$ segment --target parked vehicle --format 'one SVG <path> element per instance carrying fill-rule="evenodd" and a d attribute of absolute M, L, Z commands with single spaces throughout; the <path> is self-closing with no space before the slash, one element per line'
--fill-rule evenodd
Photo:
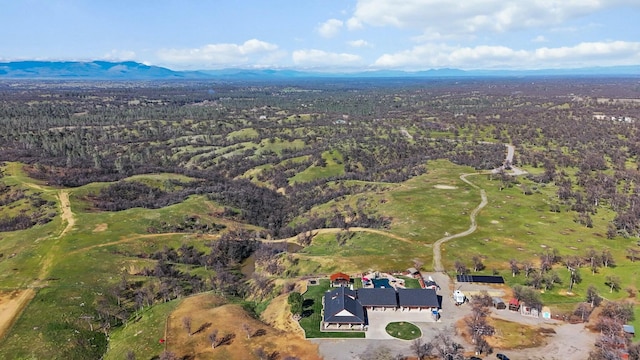
<path fill-rule="evenodd" d="M 498 359 L 503 360 L 509 360 L 509 356 L 508 358 L 506 355 L 499 353 L 496 355 Z"/>

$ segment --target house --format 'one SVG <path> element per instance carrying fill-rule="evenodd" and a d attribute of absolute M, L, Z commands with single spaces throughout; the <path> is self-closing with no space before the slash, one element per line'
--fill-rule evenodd
<path fill-rule="evenodd" d="M 384 288 L 364 288 L 356 290 L 352 290 L 347 287 L 340 286 L 325 293 L 322 300 L 323 308 L 323 318 L 321 330 L 328 331 L 346 331 L 353 330 L 358 331 L 367 330 L 368 322 L 367 311 L 373 311 L 417 311 L 431 312 L 437 321 L 439 317 L 440 302 L 434 289 L 404 289 Z"/>
<path fill-rule="evenodd" d="M 398 303 L 396 290 L 392 288 L 363 288 L 357 290 L 357 299 L 364 308 L 368 311 L 377 311 L 396 310 Z"/>
<path fill-rule="evenodd" d="M 341 286 L 336 289 L 328 291 L 323 298 L 323 329 L 345 329 L 343 330 L 353 329 L 364 330 L 366 323 L 366 318 L 364 308 L 356 299 L 356 292 L 345 287 Z"/>
<path fill-rule="evenodd" d="M 346 274 L 339 272 L 338 273 L 332 274 L 330 277 L 331 286 L 335 287 L 342 286 L 348 286 L 350 283 L 350 276 Z"/>
<path fill-rule="evenodd" d="M 499 310 L 506 309 L 506 305 L 502 299 L 498 297 L 492 297 L 492 302 L 494 307 Z"/>
<path fill-rule="evenodd" d="M 398 289 L 398 305 L 401 311 L 410 311 L 437 310 L 440 306 L 435 290 L 431 289 Z"/>

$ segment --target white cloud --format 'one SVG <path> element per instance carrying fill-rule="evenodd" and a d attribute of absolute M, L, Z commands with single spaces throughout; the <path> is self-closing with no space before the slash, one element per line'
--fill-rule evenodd
<path fill-rule="evenodd" d="M 255 39 L 250 39 L 241 44 L 226 43 L 210 44 L 198 48 L 182 49 L 164 49 L 159 51 L 157 55 L 162 60 L 171 63 L 204 63 L 208 64 L 232 66 L 247 63 L 256 58 L 273 52 L 277 50 L 278 46 L 274 44 Z"/>
<path fill-rule="evenodd" d="M 537 36 L 531 40 L 532 42 L 537 43 L 541 43 L 548 42 L 548 41 L 545 36 L 541 35 L 539 35 Z"/>
<path fill-rule="evenodd" d="M 319 67 L 344 68 L 361 64 L 362 58 L 358 55 L 346 53 L 335 53 L 314 49 L 308 50 L 297 50 L 292 53 L 292 59 L 295 65 L 306 67 Z"/>
<path fill-rule="evenodd" d="M 372 44 L 371 44 L 365 40 L 361 39 L 357 39 L 359 40 L 348 41 L 347 44 L 353 47 L 361 48 L 364 47 L 372 47 Z"/>
<path fill-rule="evenodd" d="M 319 25 L 317 29 L 318 33 L 323 37 L 330 38 L 336 36 L 340 31 L 343 25 L 343 21 L 336 19 L 330 19 L 325 22 Z"/>
<path fill-rule="evenodd" d="M 107 60 L 121 61 L 128 60 L 133 60 L 136 58 L 136 54 L 134 51 L 122 50 L 118 50 L 114 49 L 109 52 L 104 55 L 103 55 L 102 59 Z"/>
<path fill-rule="evenodd" d="M 544 47 L 533 50 L 518 50 L 503 46 L 488 46 L 484 45 L 471 47 L 452 46 L 444 44 L 422 44 L 407 50 L 392 54 L 384 54 L 375 61 L 374 66 L 378 68 L 417 69 L 452 67 L 464 69 L 523 69 L 562 68 L 600 66 L 631 65 L 640 63 L 640 42 L 611 41 L 613 42 L 585 42 L 572 46 L 552 48 Z"/>
<path fill-rule="evenodd" d="M 449 0 L 358 0 L 353 16 L 349 20 L 347 25 L 352 24 L 376 26 L 388 26 L 418 29 L 427 33 L 454 34 L 463 35 L 485 30 L 500 32 L 521 28 L 544 27 L 561 24 L 567 20 L 587 15 L 611 6 L 620 5 L 639 6 L 640 2 L 633 0 L 504 0 L 457 1 L 453 3 Z"/>
<path fill-rule="evenodd" d="M 363 25 L 361 21 L 354 17 L 348 19 L 346 23 L 348 29 L 351 30 L 355 30 L 363 28 Z"/>

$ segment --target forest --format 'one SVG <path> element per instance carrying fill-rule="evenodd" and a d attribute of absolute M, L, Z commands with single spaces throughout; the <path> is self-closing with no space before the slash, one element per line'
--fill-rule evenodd
<path fill-rule="evenodd" d="M 639 118 L 638 102 L 613 101 L 638 96 L 638 85 L 632 80 L 576 79 L 566 82 L 551 79 L 519 80 L 478 80 L 460 84 L 445 80 L 435 81 L 367 82 L 316 80 L 290 86 L 257 84 L 163 83 L 135 88 L 86 84 L 81 90 L 55 81 L 38 88 L 29 83 L 1 86 L 0 160 L 26 162 L 29 175 L 55 186 L 79 186 L 98 181 L 116 181 L 135 174 L 170 172 L 186 175 L 198 181 L 163 184 L 163 188 L 147 189 L 142 185 L 117 183 L 92 197 L 97 208 L 112 211 L 138 206 L 156 208 L 177 202 L 192 194 L 204 194 L 236 210 L 245 222 L 267 228 L 273 236 L 289 236 L 306 229 L 290 229 L 292 218 L 327 200 L 368 190 L 371 185 L 345 185 L 348 180 L 398 183 L 427 171 L 426 162 L 440 158 L 481 170 L 497 168 L 504 160 L 502 143 L 511 143 L 519 148 L 515 163 L 545 169 L 541 174 L 531 175 L 538 183 L 558 183 L 558 201 L 571 204 L 578 220 L 587 227 L 599 201 L 608 204 L 617 214 L 609 232 L 636 235 L 640 229 L 640 209 L 634 185 L 638 179 L 638 171 L 625 165 L 634 161 L 640 150 L 640 137 L 633 122 L 623 120 Z M 334 170 L 299 182 L 294 176 L 312 165 L 324 167 L 330 159 Z M 578 168 L 575 176 L 567 174 L 564 168 Z M 3 221 L 23 223 L 27 220 L 7 219 Z"/>

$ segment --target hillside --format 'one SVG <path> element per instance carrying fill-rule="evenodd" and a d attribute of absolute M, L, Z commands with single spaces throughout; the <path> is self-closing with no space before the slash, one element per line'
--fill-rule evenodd
<path fill-rule="evenodd" d="M 139 357 L 159 356 L 164 350 L 206 357 L 214 353 L 203 336 L 188 336 L 181 323 L 186 313 L 193 313 L 193 327 L 212 322 L 211 329 L 237 334 L 234 342 L 215 351 L 231 359 L 255 354 L 258 347 L 273 354 L 271 334 L 290 341 L 292 348 L 278 350 L 281 357 L 305 352 L 315 357 L 314 346 L 292 330 L 284 298 L 300 284 L 338 271 L 356 275 L 368 271 L 401 272 L 412 266 L 445 277 L 460 274 L 501 274 L 509 287 L 522 286 L 560 318 L 574 319 L 594 293 L 607 302 L 637 304 L 640 221 L 638 182 L 640 88 L 634 79 L 605 78 L 557 79 L 423 80 L 419 79 L 383 80 L 308 79 L 283 83 L 135 82 L 0 82 L 0 306 L 3 310 L 0 358 L 86 359 L 107 356 L 122 358 L 130 349 Z M 303 324 L 318 329 L 321 291 L 306 303 Z M 267 335 L 243 339 L 237 323 L 246 322 L 267 331 Z M 257 321 L 262 315 L 287 333 Z M 409 345 L 399 342 L 396 348 L 409 354 Z M 321 351 L 330 341 L 317 340 Z"/>

